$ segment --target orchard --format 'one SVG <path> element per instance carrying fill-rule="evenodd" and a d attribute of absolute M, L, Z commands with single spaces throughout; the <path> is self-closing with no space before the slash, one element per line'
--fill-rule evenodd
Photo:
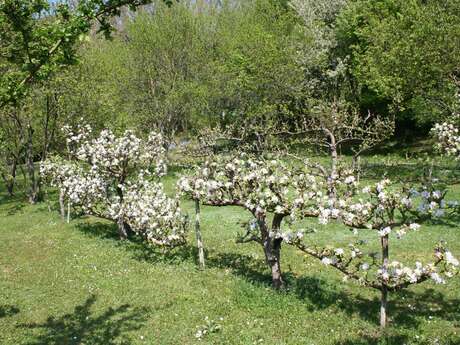
<path fill-rule="evenodd" d="M 317 344 L 321 345 L 406 344 L 460 344 L 460 197 L 459 180 L 460 138 L 460 6 L 458 1 L 346 0 L 155 1 L 139 0 L 80 1 L 0 0 L 0 283 L 0 344 Z"/>

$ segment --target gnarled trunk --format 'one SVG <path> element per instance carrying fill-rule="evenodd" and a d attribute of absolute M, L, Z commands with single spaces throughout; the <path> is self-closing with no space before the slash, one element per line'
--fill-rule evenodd
<path fill-rule="evenodd" d="M 261 228 L 261 235 L 263 243 L 262 243 L 267 264 L 271 270 L 272 280 L 272 285 L 274 289 L 279 290 L 284 288 L 285 284 L 282 278 L 282 275 L 280 259 L 280 255 L 282 240 L 281 238 L 274 238 L 272 235 L 271 237 L 264 217 L 263 219 L 258 219 L 260 230 Z M 283 216 L 275 213 L 272 225 L 272 232 L 277 233 L 280 229 L 280 227 Z"/>
<path fill-rule="evenodd" d="M 14 158 L 12 163 L 11 166 L 10 174 L 4 175 L 6 174 L 2 174 L 2 177 L 5 183 L 9 197 L 14 196 L 14 189 L 16 181 L 17 164 L 17 160 L 18 159 Z"/>
<path fill-rule="evenodd" d="M 118 226 L 118 232 L 121 240 L 126 240 L 128 237 L 128 233 L 127 224 L 123 221 L 123 217 L 119 217 L 117 224 Z"/>
<path fill-rule="evenodd" d="M 128 223 L 125 222 L 124 219 L 123 215 L 119 215 L 119 218 L 117 222 L 119 235 L 121 240 L 125 240 L 128 239 L 129 234 L 133 233 L 133 231 Z M 124 207 L 123 206 L 123 192 L 121 188 L 117 186 L 116 191 L 120 201 L 120 208 Z M 123 184 L 125 179 L 121 179 L 119 184 Z"/>
<path fill-rule="evenodd" d="M 282 274 L 280 260 L 280 254 L 282 239 L 274 239 L 267 241 L 267 245 L 264 245 L 264 249 L 266 258 L 266 261 L 269 266 L 271 270 L 272 280 L 272 284 L 273 288 L 278 290 L 284 288 L 284 282 L 282 278 Z"/>

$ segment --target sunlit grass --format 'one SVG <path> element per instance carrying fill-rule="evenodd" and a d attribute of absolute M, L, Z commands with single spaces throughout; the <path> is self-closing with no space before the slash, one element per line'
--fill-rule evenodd
<path fill-rule="evenodd" d="M 390 314 L 391 324 L 386 335 L 378 341 L 378 294 L 351 283 L 345 283 L 335 271 L 285 245 L 282 251 L 282 265 L 289 289 L 279 294 L 270 288 L 270 277 L 264 263 L 262 250 L 255 244 L 235 244 L 240 221 L 248 219 L 250 215 L 237 208 L 203 208 L 202 216 L 204 241 L 207 251 L 207 267 L 203 272 L 197 267 L 193 232 L 188 246 L 167 253 L 149 247 L 139 241 L 119 242 L 114 226 L 92 218 L 73 219 L 69 225 L 60 220 L 54 204 L 50 213 L 45 202 L 31 207 L 19 198 L 9 200 L 2 193 L 0 206 L 0 344 L 289 344 L 460 344 L 460 280 L 457 276 L 446 285 L 440 286 L 427 282 L 391 298 Z M 400 241 L 392 241 L 391 255 L 401 260 L 430 260 L 434 243 L 442 239 L 447 240 L 450 249 L 460 257 L 460 234 L 456 221 L 423 226 L 420 234 L 410 234 Z M 355 236 L 345 228 L 333 224 L 318 228 L 319 232 L 307 239 L 315 243 L 333 242 L 338 245 L 347 245 Z M 206 317 L 219 325 L 218 330 L 199 339 L 195 337 L 196 332 L 207 328 Z M 175 175 L 164 180 L 168 190 L 172 193 Z M 192 203 L 184 201 L 184 210 L 193 216 Z M 460 197 L 459 187 L 452 186 L 451 198 Z M 370 247 L 378 244 L 373 234 L 365 234 L 371 241 Z"/>

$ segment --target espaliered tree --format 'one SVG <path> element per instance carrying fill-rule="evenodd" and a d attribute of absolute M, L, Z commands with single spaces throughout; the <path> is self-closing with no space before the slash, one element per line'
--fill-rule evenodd
<path fill-rule="evenodd" d="M 271 271 L 273 288 L 280 289 L 284 287 L 281 268 L 281 247 L 283 240 L 291 241 L 294 237 L 304 235 L 300 232 L 286 232 L 281 229 L 283 220 L 287 217 L 318 217 L 327 206 L 328 198 L 323 191 L 324 187 L 322 181 L 318 182 L 315 177 L 310 175 L 303 167 L 290 167 L 276 160 L 268 160 L 252 158 L 245 154 L 241 154 L 237 157 L 215 157 L 213 161 L 206 161 L 192 176 L 181 178 L 178 183 L 179 190 L 194 199 L 198 199 L 205 205 L 220 207 L 227 206 L 238 206 L 250 212 L 255 219 L 248 223 L 247 233 L 237 239 L 241 243 L 254 241 L 260 244 L 263 249 L 267 265 Z"/>
<path fill-rule="evenodd" d="M 434 261 L 429 263 L 416 262 L 414 266 L 408 266 L 398 261 L 390 260 L 390 240 L 394 233 L 396 238 L 401 239 L 406 233 L 423 234 L 419 231 L 421 222 L 434 218 L 443 216 L 446 211 L 447 205 L 444 199 L 446 192 L 429 183 L 417 189 L 412 188 L 393 186 L 387 178 L 372 186 L 361 189 L 355 188 L 353 193 L 346 197 L 338 199 L 334 206 L 333 216 L 323 218 L 325 224 L 328 219 L 334 218 L 339 220 L 352 229 L 358 236 L 361 231 L 373 231 L 380 243 L 380 255 L 374 254 L 365 255 L 362 245 L 366 241 L 358 241 L 350 244 L 348 249 L 340 248 L 332 246 L 320 247 L 308 244 L 299 237 L 290 242 L 305 253 L 310 255 L 335 268 L 345 275 L 345 279 L 352 279 L 358 281 L 360 285 L 379 290 L 381 294 L 380 323 L 382 328 L 386 328 L 388 317 L 388 294 L 431 279 L 438 283 L 444 283 L 444 279 L 458 273 L 459 262 L 445 246 L 443 242 L 438 243 L 434 250 Z"/>
<path fill-rule="evenodd" d="M 334 198 L 336 193 L 337 185 L 342 179 L 359 171 L 359 157 L 365 152 L 375 147 L 392 136 L 394 132 L 394 119 L 390 117 L 382 117 L 375 114 L 362 114 L 354 107 L 341 100 L 336 100 L 328 102 L 319 102 L 310 109 L 308 113 L 301 116 L 292 123 L 275 122 L 265 123 L 262 118 L 246 122 L 244 127 L 234 124 L 228 126 L 224 129 L 215 128 L 211 129 L 207 128 L 201 132 L 199 147 L 203 155 L 210 154 L 225 143 L 231 148 L 237 148 L 242 151 L 259 154 L 263 152 L 272 151 L 294 158 L 300 161 L 314 174 L 326 182 L 329 195 Z M 325 163 L 302 157 L 292 153 L 292 146 L 297 144 L 309 146 L 328 156 L 329 160 Z M 347 150 L 351 151 L 352 164 L 346 163 L 341 153 Z"/>
<path fill-rule="evenodd" d="M 74 207 L 78 208 L 84 213 L 117 222 L 120 239 L 127 239 L 130 229 L 152 243 L 167 246 L 171 246 L 185 243 L 186 222 L 180 211 L 178 200 L 166 197 L 161 183 L 152 181 L 164 175 L 166 171 L 165 152 L 161 135 L 152 132 L 146 140 L 139 139 L 132 131 L 126 131 L 122 136 L 117 136 L 109 130 L 103 130 L 93 139 L 89 126 L 82 126 L 75 132 L 67 128 L 68 142 L 72 160 L 55 159 L 46 161 L 41 166 L 42 175 L 48 179 L 52 185 L 63 191 Z"/>

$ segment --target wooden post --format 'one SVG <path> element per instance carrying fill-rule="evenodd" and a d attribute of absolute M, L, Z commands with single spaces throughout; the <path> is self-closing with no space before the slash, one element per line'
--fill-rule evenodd
<path fill-rule="evenodd" d="M 198 252 L 198 256 L 200 268 L 204 269 L 205 267 L 204 249 L 203 244 L 201 233 L 200 222 L 200 203 L 199 199 L 195 199 L 195 229 L 197 244 Z"/>
<path fill-rule="evenodd" d="M 381 291 L 381 297 L 380 320 L 380 327 L 383 331 L 386 327 L 387 323 L 388 299 L 388 289 L 385 281 L 383 281 Z M 382 269 L 383 273 L 388 272 L 389 258 L 389 241 L 388 234 L 387 234 L 381 238 L 382 256 Z"/>
<path fill-rule="evenodd" d="M 65 221 L 66 217 L 65 204 L 65 195 L 63 189 L 60 189 L 59 198 L 60 212 L 62 220 Z"/>
<path fill-rule="evenodd" d="M 70 223 L 70 219 L 71 207 L 71 203 L 69 199 L 68 203 L 67 218 L 67 223 Z"/>
<path fill-rule="evenodd" d="M 385 330 L 387 323 L 387 319 L 388 299 L 388 290 L 386 285 L 383 285 L 381 291 L 381 298 L 380 317 L 380 326 L 381 330 Z"/>

